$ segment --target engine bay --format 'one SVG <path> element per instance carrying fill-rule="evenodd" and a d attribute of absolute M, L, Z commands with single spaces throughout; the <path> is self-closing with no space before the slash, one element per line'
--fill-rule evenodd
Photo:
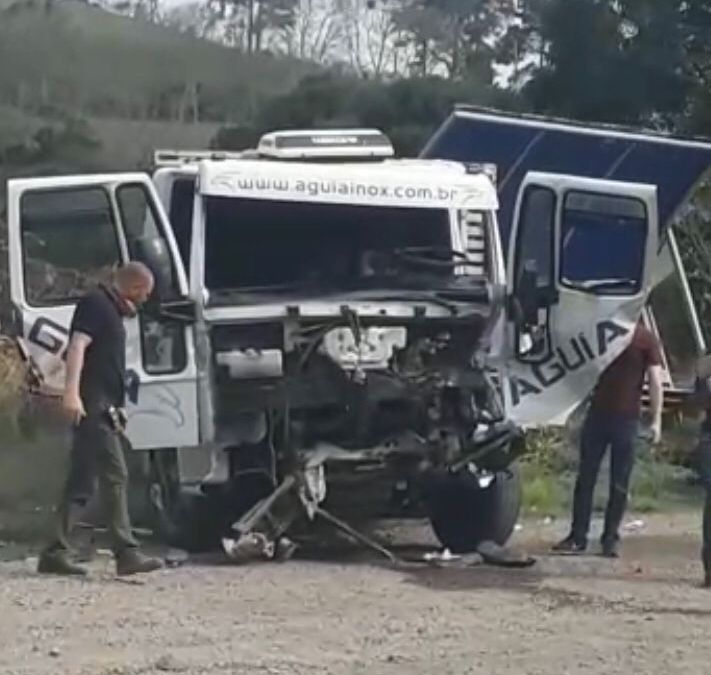
<path fill-rule="evenodd" d="M 216 325 L 211 327 L 216 428 L 226 428 L 237 414 L 266 414 L 269 420 L 281 420 L 277 433 L 288 434 L 292 446 L 309 452 L 325 442 L 349 450 L 379 449 L 382 454 L 410 451 L 418 455 L 438 451 L 457 456 L 478 428 L 501 418 L 498 392 L 476 357 L 488 318 L 474 315 L 466 321 L 413 321 L 385 326 L 375 318 L 366 321 L 345 310 L 339 321 L 293 320 L 244 325 Z"/>

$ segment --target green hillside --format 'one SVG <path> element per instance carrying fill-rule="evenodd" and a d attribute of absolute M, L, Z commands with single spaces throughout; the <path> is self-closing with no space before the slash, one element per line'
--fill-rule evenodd
<path fill-rule="evenodd" d="M 265 101 L 292 89 L 304 75 L 317 69 L 311 64 L 264 54 L 250 55 L 161 26 L 117 15 L 77 0 L 0 0 L 0 181 L 11 175 L 144 167 L 155 147 L 191 148 L 206 147 L 221 125 L 240 126 L 250 121 Z"/>
<path fill-rule="evenodd" d="M 185 35 L 176 30 L 116 15 L 77 0 L 0 0 L 0 103 L 43 115 L 54 114 L 183 120 L 242 121 L 264 97 L 290 89 L 313 66 L 293 60 L 266 55 L 244 55 L 232 49 Z"/>

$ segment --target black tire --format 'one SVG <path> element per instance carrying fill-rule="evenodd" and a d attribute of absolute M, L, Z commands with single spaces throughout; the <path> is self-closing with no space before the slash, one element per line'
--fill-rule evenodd
<path fill-rule="evenodd" d="M 201 553 L 219 550 L 222 536 L 230 536 L 232 524 L 260 500 L 268 496 L 273 489 L 270 482 L 260 475 L 253 475 L 231 480 L 227 483 L 189 491 L 182 491 L 170 515 L 171 522 L 165 528 L 169 545 L 186 550 L 191 553 Z"/>
<path fill-rule="evenodd" d="M 497 473 L 495 479 L 488 488 L 482 489 L 473 475 L 466 472 L 455 475 L 440 476 L 431 488 L 427 501 L 430 509 L 430 519 L 433 530 L 442 545 L 454 553 L 474 552 L 482 541 L 491 540 L 504 547 L 513 532 L 520 513 L 521 503 L 521 479 L 518 464 L 512 464 L 508 469 Z"/>
<path fill-rule="evenodd" d="M 180 486 L 178 480 L 177 455 L 158 450 L 153 456 L 143 490 L 141 503 L 147 507 L 147 513 L 144 517 L 151 529 L 168 545 L 194 553 L 210 552 L 221 548 L 221 537 L 231 535 L 231 525 L 258 502 L 272 492 L 273 486 L 267 473 L 263 471 L 250 472 L 243 469 L 254 469 L 253 465 L 232 465 L 237 475 L 223 483 L 190 487 Z M 243 448 L 240 453 L 242 463 L 260 460 L 259 448 L 256 449 L 256 458 L 249 452 L 249 448 Z M 163 509 L 157 509 L 153 495 L 154 488 L 158 490 Z"/>

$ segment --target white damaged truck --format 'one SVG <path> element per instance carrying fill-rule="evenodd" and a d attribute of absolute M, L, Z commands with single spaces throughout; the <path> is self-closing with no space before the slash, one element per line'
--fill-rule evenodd
<path fill-rule="evenodd" d="M 514 528 L 520 504 L 520 481 L 516 460 L 523 449 L 521 427 L 563 419 L 588 395 L 600 372 L 625 348 L 646 301 L 658 248 L 657 188 L 653 185 L 538 172 L 526 174 L 518 191 L 508 253 L 505 257 L 498 228 L 496 179 L 489 167 L 445 160 L 403 160 L 355 161 L 357 152 L 339 154 L 337 161 L 309 161 L 309 152 L 292 152 L 299 143 L 322 149 L 329 134 L 273 135 L 265 149 L 291 148 L 291 155 L 184 153 L 149 175 L 136 173 L 16 179 L 8 183 L 9 268 L 14 327 L 48 390 L 62 388 L 67 330 L 76 299 L 95 282 L 108 279 L 116 263 L 137 258 L 151 267 L 158 283 L 149 307 L 128 323 L 128 436 L 150 485 L 147 494 L 163 526 L 178 545 L 193 549 L 209 547 L 227 536 L 238 542 L 256 534 L 272 544 L 297 525 L 321 518 L 359 536 L 345 521 L 387 517 L 428 517 L 442 545 L 456 552 L 473 551 L 486 541 L 504 545 Z M 573 267 L 569 262 L 603 235 L 608 256 L 594 264 Z M 384 144 L 382 138 L 364 140 L 352 129 L 329 141 L 370 147 Z M 537 261 L 547 257 L 553 264 L 541 270 Z"/>

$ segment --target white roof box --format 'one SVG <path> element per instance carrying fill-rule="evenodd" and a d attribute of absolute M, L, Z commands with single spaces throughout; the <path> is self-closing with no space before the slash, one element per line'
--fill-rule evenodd
<path fill-rule="evenodd" d="M 267 133 L 260 139 L 257 149 L 260 156 L 273 159 L 294 160 L 338 160 L 342 161 L 355 160 L 380 160 L 393 157 L 394 151 L 391 141 L 384 133 L 377 129 L 314 129 L 312 130 L 286 130 Z"/>

